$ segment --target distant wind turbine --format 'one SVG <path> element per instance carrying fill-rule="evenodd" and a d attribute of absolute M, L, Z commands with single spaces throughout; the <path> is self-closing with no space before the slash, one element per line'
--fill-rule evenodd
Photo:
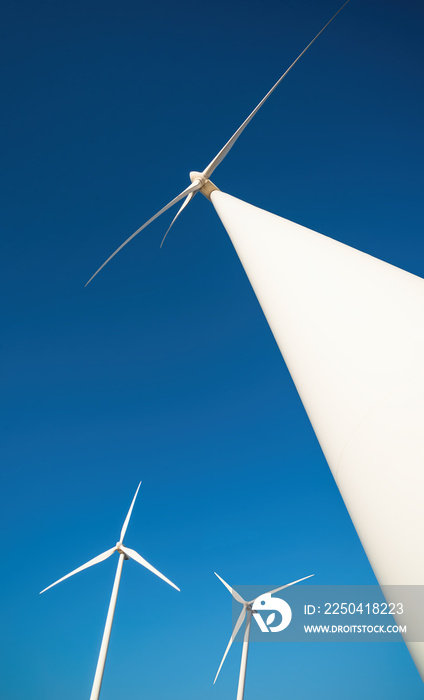
<path fill-rule="evenodd" d="M 237 696 L 236 700 L 243 700 L 245 684 L 251 620 L 252 615 L 260 617 L 258 612 L 252 607 L 257 599 L 257 597 L 249 601 L 244 600 L 240 594 L 227 583 L 215 572 L 217 577 L 230 592 L 234 599 L 243 606 L 239 616 L 234 626 L 232 634 L 220 664 L 214 680 L 214 685 L 217 679 L 227 655 L 246 617 L 239 677 Z M 315 574 L 308 576 L 284 585 L 267 592 L 265 595 L 269 596 L 309 578 Z"/>
<path fill-rule="evenodd" d="M 127 529 L 134 505 L 141 483 L 140 481 L 121 530 L 120 538 L 114 547 L 97 556 L 58 580 L 40 592 L 40 594 L 44 592 L 66 579 L 86 569 L 107 559 L 116 551 L 120 553 L 115 577 L 101 645 L 100 651 L 90 698 L 90 700 L 98 700 L 100 693 L 113 620 L 124 559 L 133 559 L 173 587 L 179 591 L 179 588 L 149 563 L 135 551 L 123 545 L 123 540 Z"/>

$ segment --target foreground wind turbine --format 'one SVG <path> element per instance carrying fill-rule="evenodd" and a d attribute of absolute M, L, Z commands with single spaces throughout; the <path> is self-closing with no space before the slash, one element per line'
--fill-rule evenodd
<path fill-rule="evenodd" d="M 120 538 L 114 547 L 97 556 L 58 580 L 40 592 L 41 594 L 62 581 L 83 570 L 103 561 L 112 555 L 116 551 L 120 553 L 115 577 L 103 636 L 91 694 L 89 700 L 98 700 L 100 693 L 109 642 L 113 621 L 123 564 L 124 559 L 133 559 L 173 587 L 179 591 L 180 589 L 173 583 L 150 564 L 134 550 L 124 546 L 123 541 L 129 522 L 137 495 L 140 487 L 141 481 L 137 489 L 121 530 Z"/>
<path fill-rule="evenodd" d="M 198 190 L 209 198 L 229 235 L 280 349 L 379 584 L 390 602 L 390 586 L 424 586 L 424 468 L 424 280 L 334 240 L 253 206 L 220 191 L 207 179 L 229 151 L 246 126 L 288 72 L 320 34 L 322 29 L 269 92 L 204 171 L 191 174 L 193 184 L 136 231 L 106 262 L 102 267 L 132 238 L 174 203 L 186 197 L 178 215 Z M 424 681 L 424 642 L 405 638 L 411 655 Z M 424 606 L 418 599 L 401 621 L 406 626 Z"/>
<path fill-rule="evenodd" d="M 249 643 L 251 618 L 253 614 L 256 618 L 260 618 L 258 611 L 254 610 L 252 607 L 257 597 L 249 601 L 244 600 L 240 594 L 227 583 L 215 572 L 217 577 L 230 592 L 234 599 L 243 606 L 239 616 L 234 626 L 232 634 L 220 664 L 214 680 L 215 684 L 226 657 L 246 617 L 245 633 L 244 633 L 237 696 L 236 700 L 243 700 L 244 693 Z M 265 595 L 269 596 L 309 578 L 315 574 L 308 576 L 284 585 L 267 592 Z"/>
<path fill-rule="evenodd" d="M 231 149 L 241 134 L 266 101 L 290 71 L 316 40 L 341 11 L 351 0 L 347 0 L 316 35 L 291 64 L 228 141 L 213 159 L 205 169 L 201 172 L 194 171 L 190 172 L 190 177 L 192 184 L 185 189 L 140 227 L 119 246 L 96 271 L 88 281 L 85 286 L 87 286 L 94 278 L 110 261 L 121 250 L 136 236 L 151 223 L 170 208 L 183 199 L 184 201 L 167 230 L 161 244 L 161 247 L 169 231 L 179 216 L 193 198 L 198 191 L 202 191 L 202 193 L 209 197 L 211 191 L 217 189 L 209 180 L 213 172 L 223 160 Z"/>

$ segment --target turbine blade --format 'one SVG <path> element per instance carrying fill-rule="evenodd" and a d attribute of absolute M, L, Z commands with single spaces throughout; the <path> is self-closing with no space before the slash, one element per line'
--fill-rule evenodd
<path fill-rule="evenodd" d="M 128 525 L 131 516 L 135 501 L 137 497 L 138 493 L 141 483 L 141 481 L 140 481 L 128 512 L 123 525 L 122 528 L 120 536 L 120 542 L 122 542 L 124 538 Z"/>
<path fill-rule="evenodd" d="M 121 546 L 122 551 L 129 557 L 133 559 L 163 580 L 173 587 L 180 592 L 180 589 L 166 577 L 150 564 L 134 550 L 123 546 Z"/>
<path fill-rule="evenodd" d="M 162 248 L 164 242 L 170 230 L 179 216 L 195 195 L 196 191 L 189 193 L 182 205 L 173 219 L 164 236 L 160 245 L 160 248 Z"/>
<path fill-rule="evenodd" d="M 236 590 L 234 589 L 228 584 L 215 572 L 214 572 L 217 577 L 230 592 L 234 599 L 238 602 L 244 605 L 246 602 Z"/>
<path fill-rule="evenodd" d="M 315 575 L 313 574 L 312 574 L 284 585 L 272 590 L 268 592 L 266 592 L 270 595 L 291 586 L 296 584 L 313 576 Z M 249 604 L 252 604 L 256 598 L 251 601 L 249 601 Z"/>
<path fill-rule="evenodd" d="M 222 161 L 231 149 L 241 134 L 250 122 L 270 96 L 295 65 L 306 52 L 335 18 L 350 1 L 351 0 L 347 0 L 324 26 L 287 69 L 268 92 L 237 130 L 202 173 L 208 180 L 213 172 Z"/>
<path fill-rule="evenodd" d="M 103 561 L 112 555 L 116 551 L 116 547 L 114 547 L 97 556 L 81 566 L 64 576 L 50 585 L 46 588 L 41 591 L 40 594 L 44 592 L 66 579 L 76 574 L 85 569 L 90 567 Z"/>
<path fill-rule="evenodd" d="M 215 684 L 226 657 L 233 642 L 237 635 L 246 615 L 246 607 L 243 608 L 235 625 L 230 639 L 220 664 L 214 680 L 213 684 Z"/>
<path fill-rule="evenodd" d="M 145 228 L 157 218 L 171 207 L 190 193 L 198 189 L 202 186 L 199 182 L 195 182 L 185 189 L 152 217 L 123 242 L 95 272 L 85 285 L 85 288 L 94 278 L 110 261 L 115 255 L 119 252 L 137 235 Z"/>

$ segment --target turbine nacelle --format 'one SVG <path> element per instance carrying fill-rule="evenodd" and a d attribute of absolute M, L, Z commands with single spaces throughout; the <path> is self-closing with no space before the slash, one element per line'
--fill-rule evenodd
<path fill-rule="evenodd" d="M 116 545 L 115 549 L 118 553 L 123 555 L 125 560 L 131 559 L 130 558 L 126 552 L 124 551 L 123 544 L 122 542 L 118 542 Z"/>

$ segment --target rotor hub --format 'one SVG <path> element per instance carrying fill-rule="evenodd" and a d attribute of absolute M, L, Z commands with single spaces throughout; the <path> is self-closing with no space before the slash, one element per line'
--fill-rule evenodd
<path fill-rule="evenodd" d="M 193 183 L 197 180 L 199 180 L 202 186 L 203 187 L 207 180 L 207 179 L 201 172 L 195 171 L 191 171 L 189 174 L 191 182 Z"/>

